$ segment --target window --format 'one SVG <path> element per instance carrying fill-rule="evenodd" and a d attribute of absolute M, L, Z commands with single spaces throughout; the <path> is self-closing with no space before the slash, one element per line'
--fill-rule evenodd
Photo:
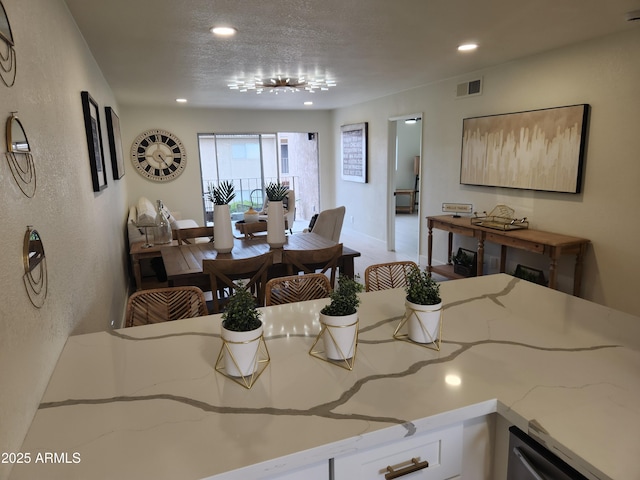
<path fill-rule="evenodd" d="M 305 227 L 319 207 L 319 188 L 317 134 L 312 136 L 307 133 L 286 133 L 237 134 L 198 134 L 200 155 L 203 207 L 207 223 L 213 222 L 213 206 L 206 195 L 210 184 L 216 185 L 223 181 L 230 181 L 234 184 L 236 196 L 230 207 L 233 221 L 242 219 L 244 212 L 250 207 L 261 211 L 264 199 L 264 187 L 271 182 L 280 181 L 296 192 L 296 219 Z M 289 157 L 295 154 L 295 161 Z"/>

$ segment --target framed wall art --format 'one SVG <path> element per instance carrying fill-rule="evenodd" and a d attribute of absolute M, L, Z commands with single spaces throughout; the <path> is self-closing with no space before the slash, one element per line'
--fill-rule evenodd
<path fill-rule="evenodd" d="M 367 135 L 368 123 L 363 123 L 341 126 L 341 175 L 343 180 L 363 183 L 367 183 Z"/>
<path fill-rule="evenodd" d="M 114 110 L 110 107 L 105 107 L 105 111 L 106 115 L 109 146 L 111 157 L 113 176 L 114 180 L 118 180 L 124 176 L 124 162 L 122 148 L 119 118 Z"/>
<path fill-rule="evenodd" d="M 568 193 L 579 193 L 581 189 L 588 120 L 589 104 L 578 105 L 463 119 L 462 146 L 460 184 L 501 187 Z"/>
<path fill-rule="evenodd" d="M 104 156 L 99 115 L 99 109 L 97 104 L 87 91 L 83 91 L 81 94 L 85 127 L 91 171 L 94 192 L 98 192 L 107 187 L 107 180 Z"/>

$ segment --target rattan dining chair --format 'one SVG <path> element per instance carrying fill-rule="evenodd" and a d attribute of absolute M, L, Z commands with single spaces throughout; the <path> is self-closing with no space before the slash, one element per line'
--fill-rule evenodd
<path fill-rule="evenodd" d="M 200 316 L 208 314 L 207 306 L 202 290 L 193 286 L 182 286 L 180 287 L 167 287 L 137 291 L 129 297 L 126 310 L 125 321 L 125 327 L 144 325 Z"/>
<path fill-rule="evenodd" d="M 293 275 L 300 272 L 307 273 L 316 273 L 329 274 L 330 284 L 332 287 L 335 285 L 336 273 L 338 266 L 338 262 L 342 254 L 343 245 L 341 243 L 326 248 L 311 250 L 290 250 L 284 249 L 282 253 L 282 262 L 286 267 L 288 275 Z"/>
<path fill-rule="evenodd" d="M 365 285 L 365 291 L 373 291 L 396 288 L 407 286 L 407 276 L 412 268 L 418 268 L 417 264 L 412 261 L 398 261 L 371 265 L 365 269 L 364 277 Z"/>
<path fill-rule="evenodd" d="M 174 240 L 177 240 L 179 245 L 196 243 L 198 240 L 204 243 L 208 241 L 210 243 L 214 241 L 214 226 L 200 226 L 196 227 L 177 229 L 172 230 Z"/>
<path fill-rule="evenodd" d="M 267 273 L 273 262 L 273 252 L 269 252 L 253 257 L 241 259 L 219 259 L 203 260 L 203 272 L 209 275 L 213 297 L 211 313 L 221 313 L 228 298 L 239 286 L 239 282 L 242 281 L 242 287 L 251 291 L 256 299 L 257 306 L 265 306 L 265 285 L 267 281 Z"/>
<path fill-rule="evenodd" d="M 266 300 L 266 306 L 290 303 L 301 301 L 319 299 L 328 297 L 332 290 L 330 282 L 326 275 L 319 273 L 310 273 L 302 275 L 294 275 L 270 279 L 266 284 L 265 292 Z"/>

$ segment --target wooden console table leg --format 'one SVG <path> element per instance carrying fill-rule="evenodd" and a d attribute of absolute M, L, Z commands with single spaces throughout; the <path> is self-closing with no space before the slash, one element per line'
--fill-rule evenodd
<path fill-rule="evenodd" d="M 556 289 L 557 291 L 557 267 L 558 263 L 557 252 L 554 247 L 551 251 L 550 259 L 549 278 L 549 288 Z"/>
<path fill-rule="evenodd" d="M 447 261 L 447 265 L 451 265 L 452 263 L 451 256 L 452 258 L 453 244 L 453 233 L 449 231 L 448 236 L 448 250 Z"/>
<path fill-rule="evenodd" d="M 505 273 L 506 269 L 507 246 L 503 245 L 501 247 L 500 268 L 500 273 Z"/>
<path fill-rule="evenodd" d="M 583 270 L 583 264 L 584 256 L 586 252 L 587 244 L 581 244 L 578 252 L 576 256 L 576 262 L 574 270 L 574 281 L 573 296 L 580 296 L 581 290 L 581 282 Z"/>
<path fill-rule="evenodd" d="M 481 232 L 478 238 L 477 264 L 477 276 L 482 276 L 483 274 L 483 269 L 484 247 L 484 234 L 483 236 Z"/>

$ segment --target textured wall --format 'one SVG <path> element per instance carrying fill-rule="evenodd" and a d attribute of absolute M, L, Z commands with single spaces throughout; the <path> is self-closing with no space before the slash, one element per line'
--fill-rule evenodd
<path fill-rule="evenodd" d="M 5 152 L 4 123 L 12 111 L 16 111 L 25 128 L 34 158 L 37 176 L 37 190 L 33 198 L 25 197 L 15 183 L 3 154 L 0 160 L 0 202 L 2 206 L 2 247 L 0 251 L 0 362 L 4 367 L 0 370 L 0 452 L 19 451 L 24 436 L 66 339 L 70 334 L 108 329 L 112 320 L 121 318 L 127 291 L 126 252 L 124 237 L 126 176 L 116 183 L 112 178 L 104 110 L 106 104 L 118 109 L 110 90 L 84 43 L 62 0 L 3 0 L 16 44 L 17 74 L 14 87 L 8 88 L 0 82 L 1 146 Z M 49 286 L 47 299 L 41 309 L 34 308 L 28 299 L 23 282 L 23 240 L 27 225 L 33 225 L 42 236 L 47 261 Z M 99 104 L 108 182 L 107 190 L 96 194 L 92 189 L 80 93 L 87 89 Z M 8 465 L 0 464 L 0 478 L 7 478 Z"/>

